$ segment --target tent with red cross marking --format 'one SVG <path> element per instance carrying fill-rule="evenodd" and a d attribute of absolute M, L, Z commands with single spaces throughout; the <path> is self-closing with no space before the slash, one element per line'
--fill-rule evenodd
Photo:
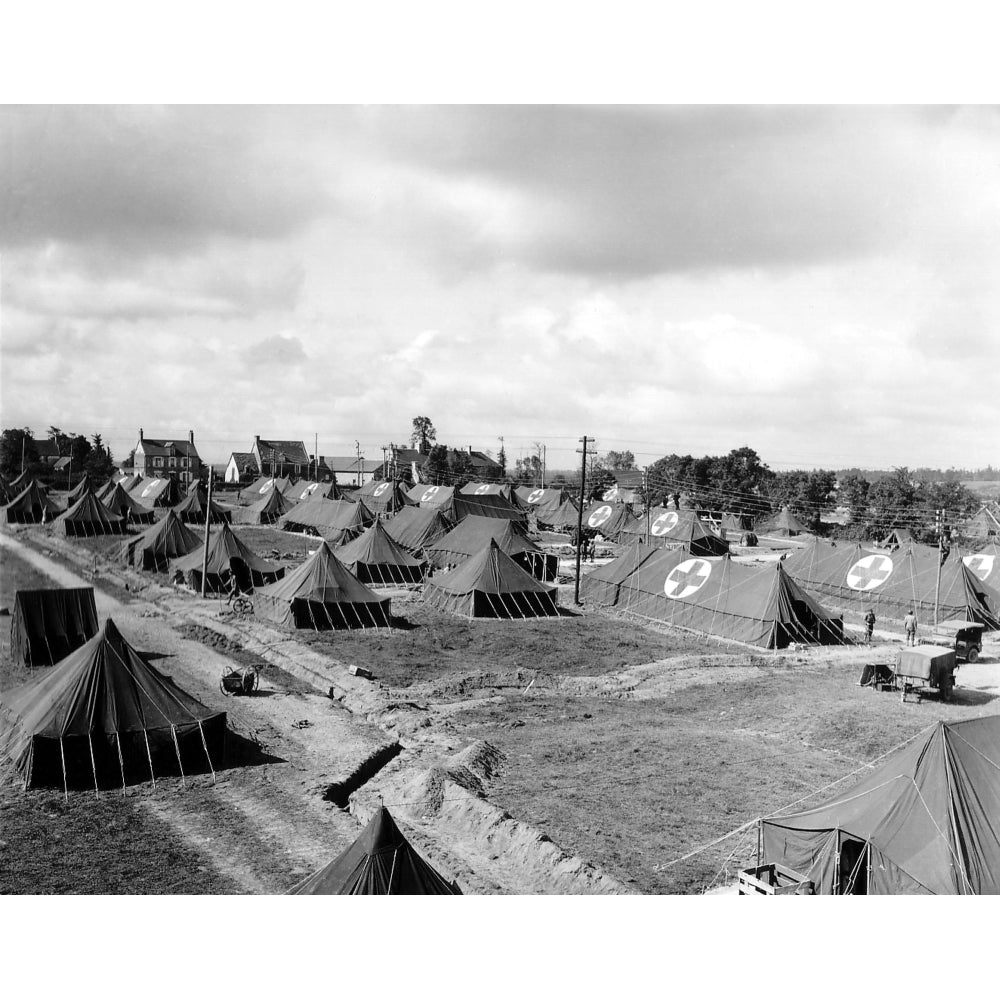
<path fill-rule="evenodd" d="M 132 489 L 128 491 L 130 496 L 142 505 L 148 507 L 173 507 L 181 501 L 182 493 L 177 480 L 170 476 L 162 478 L 142 479 L 134 485 Z"/>
<path fill-rule="evenodd" d="M 356 493 L 356 499 L 364 503 L 367 508 L 374 514 L 381 516 L 391 515 L 410 504 L 399 481 L 377 481 L 373 480 L 363 485 Z"/>
<path fill-rule="evenodd" d="M 939 553 L 936 548 L 914 544 L 893 552 L 869 552 L 856 543 L 840 545 L 816 538 L 804 549 L 789 556 L 783 564 L 787 572 L 808 591 L 838 608 L 857 611 L 873 610 L 877 616 L 901 620 L 912 608 L 920 621 L 928 624 L 933 621 L 936 600 L 938 621 L 970 620 L 982 623 L 992 630 L 1000 627 L 996 616 L 1000 613 L 1000 594 L 978 578 L 958 555 L 949 556 L 940 567 L 940 585 L 938 581 Z"/>
<path fill-rule="evenodd" d="M 695 511 L 677 511 L 658 507 L 650 509 L 648 521 L 648 544 L 657 547 L 681 548 L 692 555 L 707 556 L 720 556 L 729 553 L 729 543 L 711 530 Z M 647 534 L 647 517 L 642 516 L 626 525 L 621 532 L 622 539 L 641 538 L 645 541 Z"/>
<path fill-rule="evenodd" d="M 964 563 L 979 581 L 986 584 L 996 590 L 1000 591 L 1000 543 L 994 542 L 973 553 L 962 556 Z"/>
<path fill-rule="evenodd" d="M 539 488 L 522 486 L 516 488 L 514 499 L 523 510 L 535 515 L 537 524 L 553 527 L 565 527 L 577 524 L 578 514 L 577 501 L 566 490 L 559 488 Z"/>
<path fill-rule="evenodd" d="M 638 523 L 639 519 L 635 517 L 628 504 L 606 502 L 600 500 L 592 502 L 584 508 L 582 515 L 582 527 L 597 532 L 604 538 L 611 541 L 618 541 L 622 536 L 623 532 L 628 526 Z"/>
<path fill-rule="evenodd" d="M 635 571 L 618 583 L 617 608 L 706 635 L 735 640 L 766 648 L 784 648 L 792 642 L 807 644 L 836 644 L 842 642 L 842 620 L 826 611 L 785 573 L 780 562 L 752 565 L 734 562 L 729 556 L 718 558 L 693 558 L 681 550 L 662 549 L 639 563 Z"/>

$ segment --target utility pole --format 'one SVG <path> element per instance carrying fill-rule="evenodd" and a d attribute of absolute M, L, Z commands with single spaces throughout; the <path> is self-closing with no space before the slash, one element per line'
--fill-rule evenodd
<path fill-rule="evenodd" d="M 944 521 L 945 509 L 936 510 L 936 525 L 939 543 L 938 548 L 939 557 L 937 568 L 934 611 L 934 626 L 936 627 L 938 623 L 939 599 L 941 575 L 941 567 L 943 559 Z"/>
<path fill-rule="evenodd" d="M 648 481 L 648 467 L 643 467 L 643 487 L 645 506 L 645 518 L 646 522 L 645 543 L 648 547 L 650 544 L 650 505 Z"/>
<path fill-rule="evenodd" d="M 315 467 L 314 482 L 319 482 L 318 464 L 319 460 L 318 447 L 318 433 L 314 433 L 314 463 Z"/>
<path fill-rule="evenodd" d="M 207 501 L 205 517 L 204 547 L 203 554 L 201 586 L 201 597 L 205 599 L 206 593 L 207 575 L 210 529 L 213 478 L 211 465 L 209 463 L 208 470 L 208 480 Z"/>
<path fill-rule="evenodd" d="M 22 432 L 22 443 L 21 466 L 21 473 L 23 476 L 25 469 L 25 457 L 26 433 Z"/>
<path fill-rule="evenodd" d="M 579 503 L 577 532 L 576 573 L 574 598 L 576 606 L 580 604 L 579 592 L 581 572 L 582 528 L 582 516 L 585 500 L 586 472 L 587 450 L 588 443 L 595 444 L 595 439 L 585 436 L 580 439 L 583 449 L 577 449 L 578 454 L 582 452 L 580 498 Z"/>
<path fill-rule="evenodd" d="M 356 450 L 356 485 L 360 487 L 361 485 L 361 458 L 359 441 L 355 440 Z"/>
<path fill-rule="evenodd" d="M 545 488 L 546 470 L 547 445 L 543 443 L 542 450 L 542 481 L 541 485 L 543 489 Z"/>

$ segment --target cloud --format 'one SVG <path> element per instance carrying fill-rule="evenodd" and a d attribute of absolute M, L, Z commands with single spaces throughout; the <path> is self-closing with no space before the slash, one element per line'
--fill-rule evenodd
<path fill-rule="evenodd" d="M 242 355 L 243 364 L 254 374 L 267 370 L 279 370 L 299 366 L 308 362 L 309 357 L 300 338 L 290 333 L 280 333 L 265 338 L 255 343 L 244 351 Z"/>

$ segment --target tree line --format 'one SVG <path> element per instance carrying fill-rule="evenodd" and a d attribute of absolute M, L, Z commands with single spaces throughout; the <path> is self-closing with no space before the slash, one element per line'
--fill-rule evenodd
<path fill-rule="evenodd" d="M 66 488 L 71 479 L 79 480 L 85 472 L 92 480 L 100 482 L 109 478 L 117 470 L 111 450 L 104 442 L 101 433 L 95 433 L 90 437 L 53 426 L 47 430 L 48 440 L 54 443 L 58 458 L 69 458 L 68 469 L 56 473 L 52 465 L 41 460 L 32 428 L 11 428 L 0 431 L 0 474 L 9 479 L 16 478 L 23 470 L 28 471 L 41 481 L 57 488 Z M 64 475 L 67 483 L 61 482 Z"/>

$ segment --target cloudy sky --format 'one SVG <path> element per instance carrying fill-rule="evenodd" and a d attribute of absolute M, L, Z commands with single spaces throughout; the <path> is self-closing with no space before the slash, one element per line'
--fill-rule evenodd
<path fill-rule="evenodd" d="M 596 436 L 598 451 L 631 447 L 642 465 L 666 453 L 722 453 L 748 443 L 773 467 L 977 466 L 1000 462 L 1000 115 L 996 108 L 768 107 L 74 107 L 0 107 L 0 190 L 2 425 L 101 431 L 120 457 L 134 445 L 140 425 L 153 437 L 195 433 L 203 458 L 220 462 L 259 435 L 319 441 L 322 454 L 380 454 L 379 445 L 407 440 L 413 415 L 431 416 L 442 442 L 496 451 L 502 434 L 511 460 L 537 440 L 547 443 L 550 468 L 573 465 L 579 435 Z"/>

